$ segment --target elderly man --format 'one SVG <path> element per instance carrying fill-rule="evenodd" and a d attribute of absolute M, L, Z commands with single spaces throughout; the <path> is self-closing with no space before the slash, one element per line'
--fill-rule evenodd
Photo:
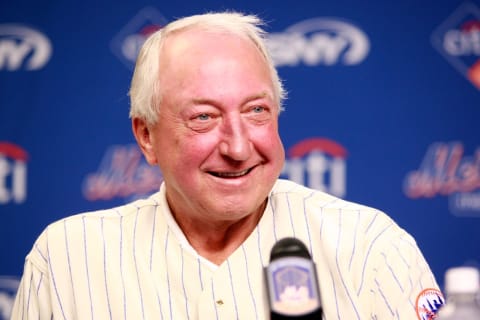
<path fill-rule="evenodd" d="M 413 238 L 380 211 L 339 199 L 327 194 L 278 178 L 284 163 L 284 151 L 278 131 L 278 118 L 284 96 L 284 90 L 264 44 L 261 22 L 257 17 L 235 13 L 212 13 L 179 19 L 153 34 L 145 43 L 138 57 L 130 91 L 132 127 L 136 139 L 148 162 L 159 167 L 165 177 L 159 192 L 146 199 L 112 209 L 75 215 L 54 223 L 44 231 L 27 257 L 24 274 L 13 311 L 13 319 L 268 319 L 270 314 L 263 269 L 268 264 L 271 247 L 282 237 L 295 237 L 305 243 L 316 264 L 323 312 L 325 319 L 414 319 L 428 313 L 428 303 L 442 298 L 435 280 Z"/>

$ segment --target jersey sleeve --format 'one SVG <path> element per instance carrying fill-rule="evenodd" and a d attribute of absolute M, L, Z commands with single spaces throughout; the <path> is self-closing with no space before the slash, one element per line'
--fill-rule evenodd
<path fill-rule="evenodd" d="M 11 316 L 11 320 L 32 319 L 48 320 L 52 319 L 51 289 L 50 286 L 48 266 L 45 248 L 41 247 L 42 236 L 40 237 L 31 251 L 26 258 L 24 269 L 13 307 Z"/>
<path fill-rule="evenodd" d="M 374 266 L 374 275 L 371 285 L 371 289 L 374 294 L 374 309 L 378 319 L 418 319 L 422 320 L 433 319 L 436 312 L 443 302 L 443 298 L 437 283 L 429 266 L 414 239 L 407 233 L 402 230 L 396 236 L 384 242 L 379 251 Z"/>

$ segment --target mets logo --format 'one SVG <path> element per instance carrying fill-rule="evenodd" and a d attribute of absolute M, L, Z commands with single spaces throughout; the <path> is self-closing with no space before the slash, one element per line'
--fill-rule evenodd
<path fill-rule="evenodd" d="M 445 58 L 451 65 L 475 86 L 480 90 L 480 9 L 474 4 L 470 2 L 466 2 L 451 14 L 434 32 L 431 38 L 433 45 Z"/>
<path fill-rule="evenodd" d="M 111 200 L 117 197 L 124 198 L 128 201 L 137 198 L 145 196 L 159 190 L 160 183 L 164 180 L 159 168 L 150 166 L 145 160 L 137 145 L 132 144 L 130 145 L 114 145 L 107 149 L 103 158 L 96 172 L 88 174 L 84 180 L 83 185 L 83 194 L 86 199 L 90 201 L 105 200 Z"/>
<path fill-rule="evenodd" d="M 324 191 L 339 197 L 344 197 L 346 194 L 346 161 L 347 151 L 342 145 L 332 140 L 325 138 L 309 138 L 299 142 L 287 150 L 287 158 L 281 174 L 284 177 L 296 182 L 318 190 Z"/>
<path fill-rule="evenodd" d="M 17 278 L 5 276 L 0 276 L 0 320 L 5 320 L 10 319 L 16 293 L 19 285 L 19 281 Z"/>
<path fill-rule="evenodd" d="M 167 21 L 159 11 L 152 7 L 144 8 L 128 22 L 112 40 L 110 46 L 113 52 L 128 68 L 133 69 L 136 59 L 141 47 L 149 35 L 150 35 L 167 24 Z"/>
<path fill-rule="evenodd" d="M 454 215 L 461 216 L 478 216 L 480 212 L 480 148 L 476 150 L 473 156 L 466 156 L 464 153 L 464 145 L 460 142 L 441 143 L 439 142 L 429 146 L 425 155 L 418 169 L 410 172 L 406 176 L 403 187 L 406 196 L 413 199 L 422 198 L 432 198 L 436 196 L 448 196 L 450 210 Z"/>
<path fill-rule="evenodd" d="M 418 296 L 416 300 L 416 309 L 417 315 L 419 320 L 431 320 L 436 318 L 436 315 L 441 306 L 443 306 L 445 302 L 444 298 L 442 294 L 438 289 L 429 288 L 422 291 Z"/>

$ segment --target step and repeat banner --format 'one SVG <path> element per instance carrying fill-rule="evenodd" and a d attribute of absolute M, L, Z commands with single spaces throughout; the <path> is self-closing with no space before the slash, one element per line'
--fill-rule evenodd
<path fill-rule="evenodd" d="M 281 176 L 320 190 L 383 210 L 416 238 L 441 285 L 446 269 L 453 266 L 480 264 L 480 1 L 388 1 L 372 0 L 367 4 L 352 0 L 328 1 L 145 1 L 46 1 L 20 0 L 0 3 L 0 320 L 8 318 L 26 255 L 41 231 L 51 222 L 72 214 L 116 206 L 156 191 L 163 177 L 158 169 L 147 165 L 134 141 L 128 116 L 129 102 L 127 94 L 138 49 L 148 35 L 177 17 L 210 11 L 231 9 L 259 15 L 268 22 L 268 45 L 289 94 L 285 112 L 280 115 L 280 130 L 288 157 Z"/>

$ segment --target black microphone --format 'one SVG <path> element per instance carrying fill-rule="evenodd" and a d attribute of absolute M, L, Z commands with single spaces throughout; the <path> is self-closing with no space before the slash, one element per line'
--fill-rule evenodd
<path fill-rule="evenodd" d="M 271 320 L 280 320 L 297 319 L 308 320 L 313 319 L 322 320 L 322 309 L 315 265 L 309 253 L 307 248 L 299 239 L 288 237 L 280 240 L 273 246 L 270 256 L 270 263 L 265 269 L 267 288 L 270 307 L 270 312 Z"/>

